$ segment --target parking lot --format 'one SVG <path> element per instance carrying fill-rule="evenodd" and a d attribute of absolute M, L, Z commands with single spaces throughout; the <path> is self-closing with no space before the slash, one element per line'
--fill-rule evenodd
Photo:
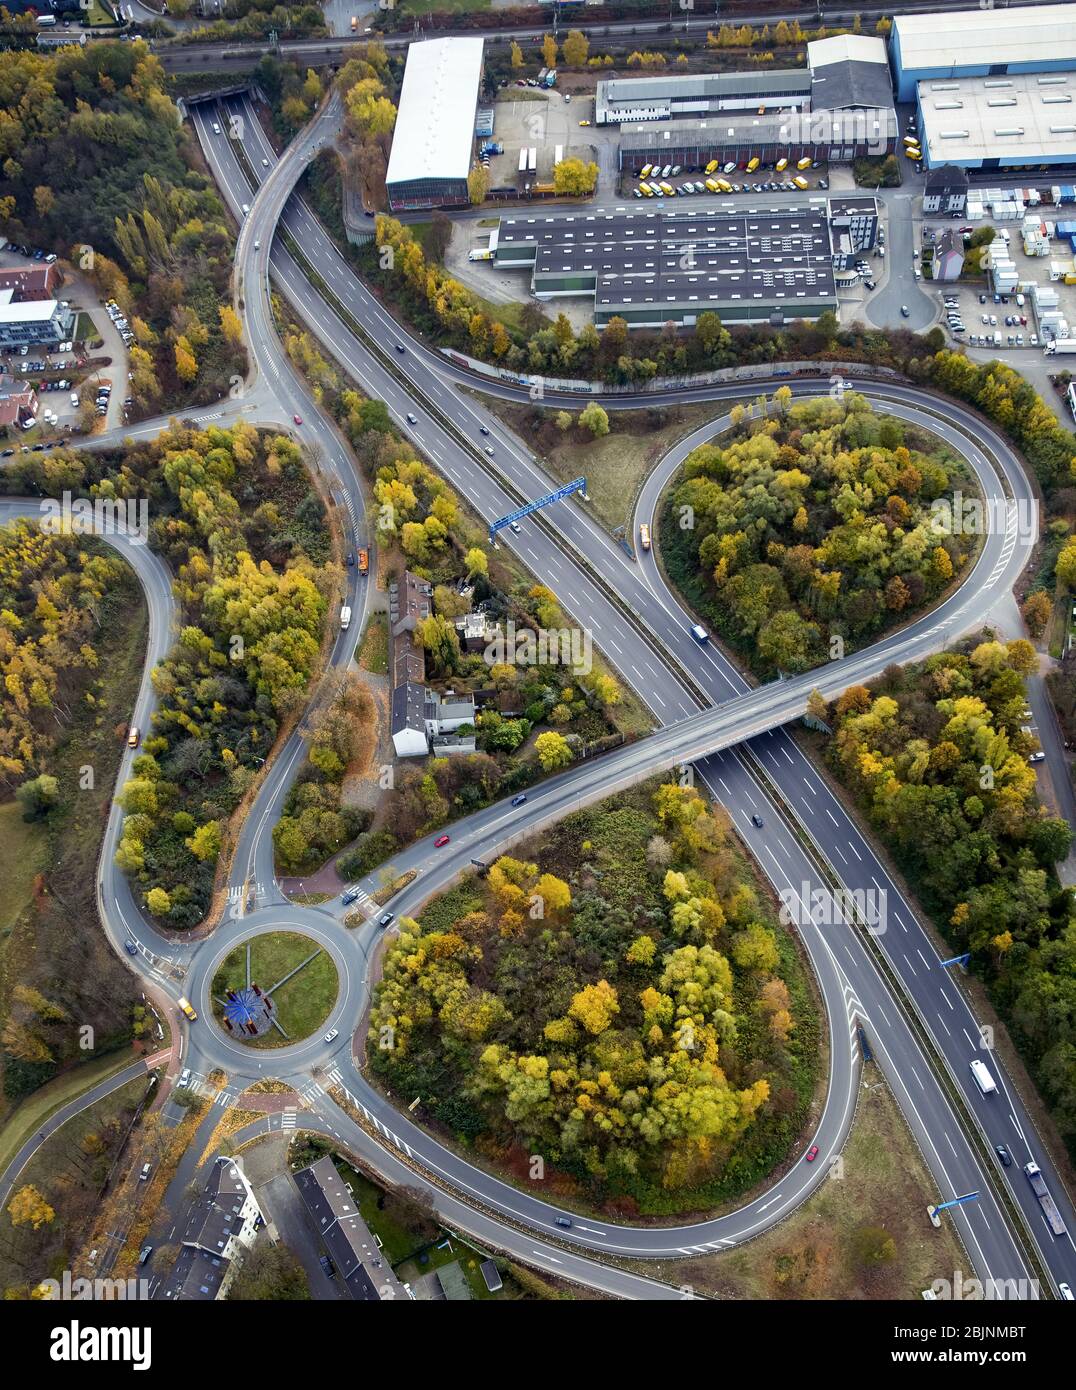
<path fill-rule="evenodd" d="M 547 91 L 510 85 L 499 92 L 495 108 L 494 141 L 502 145 L 504 152 L 490 157 L 491 188 L 521 188 L 527 183 L 552 184 L 556 149 L 561 146 L 564 158 L 579 158 L 599 165 L 599 191 L 612 191 L 615 185 L 619 131 L 612 127 L 597 129 L 592 125 L 593 97 L 573 97 L 554 88 Z M 523 175 L 519 172 L 520 150 L 531 148 L 536 150 L 536 169 Z"/>
<path fill-rule="evenodd" d="M 1013 350 L 1042 348 L 1025 294 L 1001 296 L 989 291 L 979 282 L 969 285 L 958 282 L 932 282 L 928 285 L 938 294 L 942 320 L 954 341 L 968 348 L 985 348 L 993 353 Z"/>

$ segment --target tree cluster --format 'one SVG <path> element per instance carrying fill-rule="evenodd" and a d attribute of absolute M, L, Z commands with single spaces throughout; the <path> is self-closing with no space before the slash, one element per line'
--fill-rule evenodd
<path fill-rule="evenodd" d="M 1076 1153 L 1076 906 L 1071 889 L 1060 889 L 1053 866 L 1068 854 L 1073 832 L 1065 821 L 1048 815 L 1037 801 L 1035 775 L 1027 760 L 1039 743 L 1024 723 L 1024 678 L 1038 668 L 1034 650 L 1024 639 L 1003 644 L 989 637 L 965 650 L 943 652 L 916 666 L 889 669 L 871 689 L 853 685 L 835 704 L 831 765 L 862 806 L 956 951 L 972 953 L 972 967 L 985 978 L 1049 1105 L 1070 1152 Z"/>
<path fill-rule="evenodd" d="M 568 818 L 544 839 L 532 861 L 503 856 L 485 876 L 428 905 L 421 923 L 406 918 L 388 952 L 371 1019 L 370 1046 L 374 1070 L 396 1091 L 418 1094 L 433 1119 L 466 1140 L 482 1136 L 503 1155 L 517 1148 L 572 1174 L 595 1196 L 629 1193 L 644 1205 L 671 1194 L 675 1206 L 725 1177 L 780 1119 L 798 1111 L 793 1075 L 803 1035 L 810 1035 L 810 1007 L 798 997 L 794 1004 L 773 926 L 739 855 L 728 822 L 689 787 L 664 785 Z"/>
<path fill-rule="evenodd" d="M 132 392 L 143 406 L 161 409 L 175 402 L 219 398 L 246 361 L 238 319 L 227 305 L 234 245 L 222 204 L 210 179 L 189 167 L 184 129 L 167 91 L 164 69 L 144 43 L 95 43 L 48 53 L 0 51 L 0 218 L 10 236 L 57 248 L 127 312 L 136 340 L 130 352 Z"/>
<path fill-rule="evenodd" d="M 734 406 L 732 435 L 693 450 L 664 515 L 662 536 L 670 571 L 700 604 L 717 629 L 764 671 L 802 672 L 831 656 L 833 639 L 856 645 L 939 595 L 966 561 L 976 539 L 960 517 L 932 510 L 932 504 L 948 497 L 962 466 L 935 446 L 930 455 L 906 441 L 906 428 L 897 418 L 875 415 L 866 399 L 849 391 L 841 400 L 821 399 L 794 405 L 785 386 L 757 412 Z"/>

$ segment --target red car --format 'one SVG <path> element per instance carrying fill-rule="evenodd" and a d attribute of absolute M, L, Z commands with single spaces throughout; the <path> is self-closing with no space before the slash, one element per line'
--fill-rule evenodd
<path fill-rule="evenodd" d="M 293 422 L 298 426 L 300 426 L 303 424 L 303 420 L 301 416 L 297 414 L 293 415 Z"/>
<path fill-rule="evenodd" d="M 805 1155 L 805 1160 L 808 1162 L 813 1162 L 817 1156 L 819 1151 L 817 1144 L 813 1144 L 808 1150 Z"/>
<path fill-rule="evenodd" d="M 447 834 L 443 834 L 435 839 L 433 847 L 440 848 L 448 844 L 450 840 L 450 836 Z"/>

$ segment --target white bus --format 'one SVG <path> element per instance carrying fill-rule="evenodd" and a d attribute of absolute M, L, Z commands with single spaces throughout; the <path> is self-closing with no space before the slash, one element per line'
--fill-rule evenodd
<path fill-rule="evenodd" d="M 997 1089 L 996 1083 L 986 1065 L 978 1060 L 973 1060 L 969 1065 L 974 1078 L 982 1094 L 987 1095 L 994 1093 Z"/>

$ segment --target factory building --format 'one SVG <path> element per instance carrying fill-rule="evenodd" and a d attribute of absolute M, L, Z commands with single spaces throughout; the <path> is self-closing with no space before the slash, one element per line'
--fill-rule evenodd
<path fill-rule="evenodd" d="M 917 83 L 971 77 L 987 78 L 1068 70 L 1076 67 L 1076 7 L 1069 3 L 1015 8 L 985 6 L 976 11 L 894 15 L 891 36 L 891 56 L 898 100 L 910 102 L 916 95 Z"/>
<path fill-rule="evenodd" d="M 686 168 L 701 167 L 714 159 L 744 165 L 756 156 L 764 164 L 807 157 L 817 162 L 848 162 L 857 158 L 890 154 L 896 149 L 898 131 L 885 43 L 880 38 L 845 34 L 807 44 L 808 66 L 799 70 L 614 80 L 599 84 L 596 120 L 621 124 L 620 168 L 633 174 L 648 162 L 677 163 Z"/>
<path fill-rule="evenodd" d="M 837 308 L 834 274 L 835 258 L 868 248 L 877 232 L 877 208 L 873 209 L 873 234 L 868 198 L 843 199 L 839 224 L 831 224 L 827 200 L 818 198 L 796 206 L 741 209 L 622 208 L 603 212 L 522 213 L 504 217 L 490 240 L 497 268 L 529 270 L 531 290 L 541 300 L 573 295 L 594 297 L 595 324 L 601 329 L 616 315 L 635 327 L 659 327 L 671 322 L 690 328 L 708 310 L 728 323 L 776 323 L 814 319 Z"/>
<path fill-rule="evenodd" d="M 467 177 L 473 162 L 475 122 L 482 73 L 483 45 L 482 38 L 445 38 L 409 44 L 386 181 L 390 209 L 394 212 L 440 207 L 468 206 Z"/>
<path fill-rule="evenodd" d="M 1072 72 L 1013 73 L 1009 75 L 932 78 L 917 82 L 918 121 L 924 161 L 928 168 L 944 165 L 989 170 L 1076 165 L 1076 65 Z"/>
<path fill-rule="evenodd" d="M 598 82 L 595 103 L 595 121 L 596 125 L 677 119 L 694 119 L 722 112 L 758 111 L 759 107 L 788 110 L 805 110 L 811 108 L 811 73 L 807 68 L 764 71 L 609 79 Z"/>
<path fill-rule="evenodd" d="M 874 108 L 867 110 L 832 110 L 768 115 L 738 115 L 664 125 L 634 124 L 622 126 L 618 160 L 622 170 L 635 175 L 648 163 L 677 164 L 688 170 L 702 168 L 711 161 L 744 165 L 756 156 L 763 165 L 772 165 L 783 157 L 793 163 L 805 157 L 817 162 L 848 162 L 856 158 L 889 154 L 896 149 L 898 130 L 893 108 Z"/>

